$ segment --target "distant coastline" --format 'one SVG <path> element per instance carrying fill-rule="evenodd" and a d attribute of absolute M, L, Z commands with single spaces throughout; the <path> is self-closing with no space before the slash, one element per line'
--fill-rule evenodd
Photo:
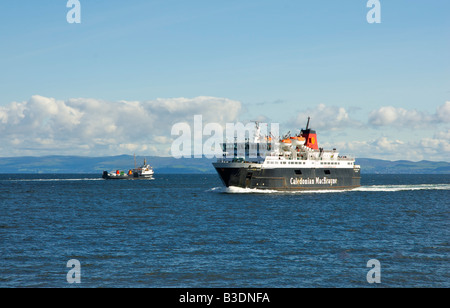
<path fill-rule="evenodd" d="M 131 155 L 110 156 L 100 157 L 66 156 L 59 155 L 36 157 L 32 156 L 16 157 L 0 157 L 0 173 L 97 173 L 101 174 L 103 170 L 129 169 L 134 167 L 134 157 Z M 362 174 L 450 174 L 450 162 L 422 161 L 416 162 L 404 160 L 395 161 L 367 158 L 358 158 L 355 162 L 360 165 Z M 166 157 L 146 156 L 147 161 L 154 167 L 155 173 L 166 174 L 214 174 L 215 171 L 211 163 L 216 160 L 204 158 L 199 159 L 187 158 L 176 159 L 172 157 Z M 136 159 L 138 163 L 142 162 L 145 156 L 137 156 Z"/>

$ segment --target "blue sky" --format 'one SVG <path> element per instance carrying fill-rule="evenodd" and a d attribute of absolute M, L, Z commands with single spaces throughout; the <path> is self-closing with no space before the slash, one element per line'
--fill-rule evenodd
<path fill-rule="evenodd" d="M 335 1 L 327 0 L 305 1 L 282 0 L 198 1 L 167 0 L 163 1 L 95 1 L 81 0 L 81 24 L 70 24 L 66 21 L 67 1 L 42 1 L 5 0 L 0 3 L 0 101 L 0 122 L 5 148 L 0 149 L 0 156 L 59 154 L 108 155 L 119 149 L 103 140 L 96 143 L 75 135 L 76 128 L 62 140 L 56 139 L 54 131 L 59 129 L 51 118 L 66 107 L 75 108 L 71 100 L 82 99 L 113 105 L 120 101 L 147 102 L 159 99 L 166 107 L 170 99 L 204 97 L 239 102 L 240 110 L 226 119 L 246 121 L 256 118 L 270 122 L 279 122 L 282 128 L 295 131 L 311 114 L 325 146 L 337 146 L 358 156 L 392 159 L 404 158 L 406 149 L 415 148 L 406 158 L 413 160 L 425 159 L 450 161 L 449 129 L 450 87 L 450 2 L 438 0 L 425 1 L 381 0 L 381 24 L 369 24 L 366 19 L 368 1 Z M 40 123 L 43 136 L 26 137 L 26 127 L 33 129 L 38 125 L 19 125 L 27 116 Z M 170 142 L 170 125 L 167 132 L 149 137 L 149 142 L 160 141 L 160 148 L 147 148 L 142 151 L 156 151 Z M 49 106 L 44 99 L 56 100 L 59 112 L 36 111 L 33 106 Z M 145 143 L 147 140 L 135 139 L 129 143 Z M 97 117 L 109 117 L 96 109 Z M 125 129 L 114 123 L 118 130 L 125 134 Z M 21 139 L 31 138 L 25 147 Z M 186 112 L 186 121 L 190 121 L 191 114 Z"/>

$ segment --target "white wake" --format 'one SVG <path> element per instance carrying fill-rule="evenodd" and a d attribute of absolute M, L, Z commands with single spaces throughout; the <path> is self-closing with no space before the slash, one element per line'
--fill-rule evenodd
<path fill-rule="evenodd" d="M 415 185 L 380 185 L 362 186 L 354 189 L 351 191 L 377 192 L 393 192 L 402 191 L 425 190 L 450 190 L 450 184 L 417 184 Z"/>
<path fill-rule="evenodd" d="M 450 184 L 416 184 L 414 185 L 374 185 L 362 186 L 357 188 L 351 189 L 338 190 L 328 189 L 309 190 L 289 191 L 282 191 L 265 189 L 249 188 L 233 187 L 235 186 L 227 187 L 215 187 L 208 190 L 210 192 L 222 193 L 237 194 L 296 194 L 319 193 L 332 193 L 355 192 L 388 192 L 409 191 L 432 190 L 450 190 Z"/>

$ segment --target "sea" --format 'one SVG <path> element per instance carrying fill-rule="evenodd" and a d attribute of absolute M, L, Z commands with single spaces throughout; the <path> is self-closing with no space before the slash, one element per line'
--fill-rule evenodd
<path fill-rule="evenodd" d="M 231 188 L 225 189 L 216 174 L 156 174 L 153 180 L 103 180 L 100 174 L 0 174 L 0 288 L 42 288 L 249 288 L 407 288 L 411 287 L 450 288 L 450 175 L 362 175 L 361 187 L 350 191 L 281 192 Z"/>

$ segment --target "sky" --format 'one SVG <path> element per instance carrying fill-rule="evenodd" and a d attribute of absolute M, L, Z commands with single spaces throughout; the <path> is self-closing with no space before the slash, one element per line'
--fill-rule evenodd
<path fill-rule="evenodd" d="M 244 0 L 210 1 L 198 0 L 130 1 L 80 0 L 80 23 L 69 23 L 66 16 L 71 10 L 66 0 L 2 0 L 0 4 L 0 157 L 58 155 L 100 156 L 126 154 L 171 156 L 170 146 L 177 137 L 172 134 L 172 127 L 179 122 L 193 123 L 195 115 L 202 115 L 204 124 L 258 121 L 280 124 L 280 132 L 296 133 L 306 126 L 307 117 L 311 116 L 311 127 L 317 130 L 319 145 L 325 148 L 337 148 L 342 154 L 379 159 L 450 161 L 450 2 L 439 0 L 379 0 L 381 23 L 369 23 L 366 16 L 371 10 L 366 0 Z"/>

